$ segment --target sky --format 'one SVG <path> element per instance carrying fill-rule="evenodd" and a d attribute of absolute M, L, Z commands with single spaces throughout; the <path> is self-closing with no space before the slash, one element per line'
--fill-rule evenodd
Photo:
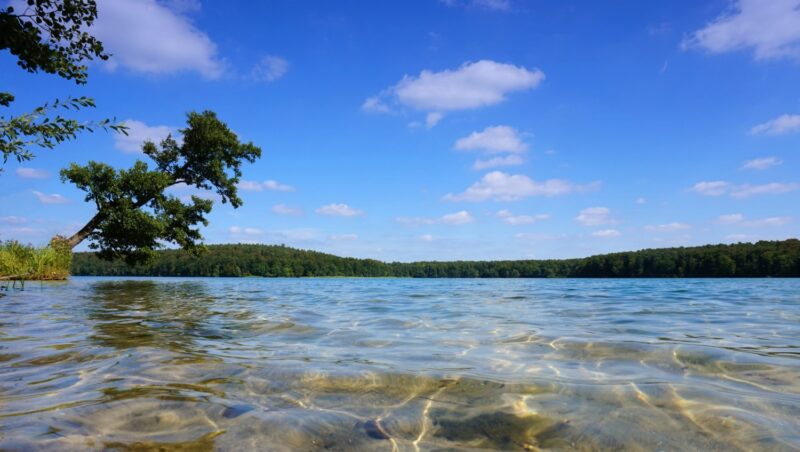
<path fill-rule="evenodd" d="M 261 160 L 245 166 L 239 193 L 245 204 L 237 209 L 216 202 L 203 233 L 207 243 L 268 243 L 387 261 L 562 258 L 636 249 L 782 239 L 800 236 L 800 0 L 620 1 L 616 2 L 507 0 L 336 1 L 276 0 L 266 2 L 177 0 L 98 0 L 99 21 L 91 30 L 113 55 L 108 62 L 91 62 L 85 87 L 45 74 L 27 74 L 6 51 L 0 53 L 0 88 L 13 92 L 18 101 L 0 114 L 19 114 L 52 99 L 84 95 L 94 97 L 98 107 L 77 114 L 84 120 L 114 117 L 129 126 L 129 137 L 98 131 L 51 149 L 34 149 L 37 158 L 28 162 L 9 161 L 0 175 L 0 238 L 42 245 L 54 234 L 72 234 L 95 213 L 80 191 L 60 181 L 58 171 L 73 162 L 102 161 L 122 169 L 143 158 L 141 142 L 179 133 L 189 111 L 213 110 L 241 138 L 263 148 Z M 170 191 L 181 198 L 198 192 L 190 187 L 175 187 Z"/>

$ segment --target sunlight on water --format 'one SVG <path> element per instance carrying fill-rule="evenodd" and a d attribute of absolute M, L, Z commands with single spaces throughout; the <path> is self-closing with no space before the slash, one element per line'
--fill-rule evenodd
<path fill-rule="evenodd" d="M 482 448 L 513 450 L 567 449 L 588 450 L 800 450 L 800 280 L 417 280 L 395 279 L 161 279 L 156 281 L 74 278 L 66 283 L 33 284 L 0 298 L 0 448 L 70 450 L 102 449 L 137 450 L 416 450 Z"/>

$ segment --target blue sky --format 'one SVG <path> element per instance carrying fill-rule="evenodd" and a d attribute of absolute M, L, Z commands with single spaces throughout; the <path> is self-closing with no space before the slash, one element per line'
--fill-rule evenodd
<path fill-rule="evenodd" d="M 85 118 L 115 117 L 131 126 L 129 138 L 102 132 L 84 135 L 53 150 L 36 150 L 36 159 L 21 164 L 9 162 L 0 178 L 0 238 L 41 244 L 56 233 L 72 233 L 93 215 L 93 206 L 83 202 L 81 192 L 58 181 L 59 168 L 96 159 L 124 168 L 143 156 L 137 151 L 144 138 L 159 139 L 183 126 L 186 111 L 212 109 L 242 138 L 263 147 L 262 160 L 245 168 L 239 210 L 217 203 L 204 233 L 208 243 L 248 242 L 274 243 L 380 260 L 557 258 L 645 248 L 797 237 L 800 213 L 800 0 L 619 2 L 490 0 L 213 2 L 100 0 L 96 34 L 114 55 L 108 63 L 92 63 L 88 85 L 80 87 L 50 75 L 28 75 L 7 52 L 0 54 L 0 81 L 18 97 L 10 113 L 22 112 L 56 97 L 87 95 L 95 98 L 99 107 L 81 114 Z M 177 186 L 174 193 L 186 197 L 194 191 Z"/>

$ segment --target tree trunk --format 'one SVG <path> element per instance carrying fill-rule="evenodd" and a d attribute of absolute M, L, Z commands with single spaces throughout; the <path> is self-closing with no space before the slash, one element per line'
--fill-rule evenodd
<path fill-rule="evenodd" d="M 103 219 L 103 217 L 99 211 L 90 221 L 77 232 L 70 237 L 67 241 L 71 248 L 74 248 L 90 235 Z"/>

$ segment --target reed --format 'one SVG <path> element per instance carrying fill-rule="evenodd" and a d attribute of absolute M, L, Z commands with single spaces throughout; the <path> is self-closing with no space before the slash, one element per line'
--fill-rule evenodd
<path fill-rule="evenodd" d="M 63 280 L 69 276 L 69 270 L 72 258 L 71 248 L 64 238 L 60 236 L 56 236 L 51 240 L 49 245 L 39 248 L 16 241 L 7 241 L 0 244 L 0 280 L 12 280 L 16 281 L 35 280 Z"/>

